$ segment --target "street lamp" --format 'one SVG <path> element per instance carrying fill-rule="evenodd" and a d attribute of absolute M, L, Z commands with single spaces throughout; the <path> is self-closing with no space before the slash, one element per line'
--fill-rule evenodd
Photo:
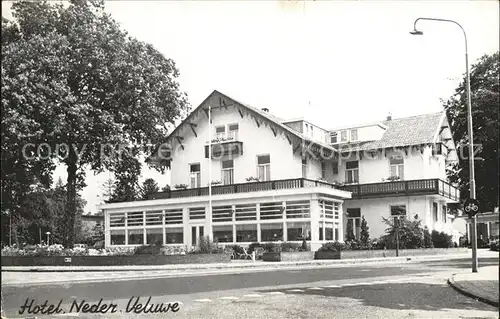
<path fill-rule="evenodd" d="M 46 233 L 47 237 L 47 246 L 50 246 L 49 241 L 49 237 L 51 233 L 47 231 Z"/>
<path fill-rule="evenodd" d="M 469 154 L 468 158 L 469 162 L 469 178 L 470 198 L 474 200 L 476 197 L 475 186 L 474 163 L 473 140 L 472 117 L 471 103 L 470 82 L 467 39 L 466 33 L 462 26 L 457 22 L 452 20 L 435 18 L 421 18 L 416 19 L 414 22 L 414 30 L 409 33 L 413 35 L 423 35 L 422 31 L 417 30 L 416 25 L 419 20 L 435 21 L 440 22 L 452 23 L 458 26 L 463 32 L 465 43 L 465 53 L 466 75 L 466 85 L 467 107 L 468 130 L 469 140 L 468 138 Z M 472 218 L 471 236 L 472 246 L 472 272 L 477 272 L 478 265 L 477 252 L 476 223 L 476 218 L 475 214 Z"/>

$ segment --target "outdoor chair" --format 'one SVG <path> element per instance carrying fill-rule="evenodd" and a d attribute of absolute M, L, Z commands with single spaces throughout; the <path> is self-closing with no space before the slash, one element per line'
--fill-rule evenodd
<path fill-rule="evenodd" d="M 247 250 L 248 249 L 243 248 L 243 253 L 240 254 L 240 258 L 245 260 L 249 259 L 252 260 L 252 254 L 249 254 Z"/>

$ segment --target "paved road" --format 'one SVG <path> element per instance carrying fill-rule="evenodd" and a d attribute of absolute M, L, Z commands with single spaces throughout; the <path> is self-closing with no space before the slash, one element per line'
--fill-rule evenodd
<path fill-rule="evenodd" d="M 470 265 L 470 259 L 453 259 L 455 260 L 412 263 L 403 265 L 353 266 L 349 267 L 295 270 L 273 270 L 250 273 L 214 275 L 176 278 L 152 279 L 86 284 L 70 284 L 28 287 L 6 287 L 2 289 L 3 305 L 8 318 L 20 317 L 17 312 L 27 299 L 34 299 L 34 305 L 46 302 L 56 304 L 62 299 L 61 308 L 68 312 L 75 299 L 79 304 L 84 300 L 97 303 L 101 297 L 106 302 L 116 304 L 117 312 L 113 315 L 108 311 L 105 316 L 136 318 L 138 314 L 126 313 L 127 303 L 132 296 L 140 296 L 143 304 L 150 295 L 152 304 L 180 302 L 178 313 L 166 313 L 165 318 L 255 318 L 259 317 L 276 318 L 356 318 L 360 317 L 381 318 L 421 318 L 498 317 L 494 308 L 461 295 L 446 285 L 446 279 L 453 273 L 467 270 Z M 494 265 L 499 263 L 497 258 L 485 258 L 480 260 L 480 265 Z M 72 313 L 76 315 L 75 305 Z M 88 316 L 80 313 L 83 318 Z"/>

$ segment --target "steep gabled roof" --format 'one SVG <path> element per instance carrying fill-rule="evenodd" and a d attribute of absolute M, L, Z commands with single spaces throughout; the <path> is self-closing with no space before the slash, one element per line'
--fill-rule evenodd
<path fill-rule="evenodd" d="M 380 140 L 345 144 L 341 146 L 341 150 L 357 151 L 370 150 L 388 148 L 409 146 L 427 144 L 431 144 L 435 142 L 436 133 L 439 131 L 444 115 L 442 111 L 437 113 L 434 113 L 384 121 L 380 124 L 384 124 L 387 128 Z"/>
<path fill-rule="evenodd" d="M 191 121 L 199 112 L 205 112 L 208 114 L 208 102 L 216 101 L 215 103 L 210 105 L 214 108 L 223 108 L 226 106 L 236 106 L 238 109 L 250 114 L 254 117 L 271 125 L 277 129 L 275 134 L 280 133 L 284 133 L 290 143 L 295 145 L 306 141 L 306 146 L 310 145 L 315 148 L 318 149 L 318 148 L 329 151 L 337 152 L 337 149 L 325 143 L 318 142 L 282 123 L 284 120 L 267 112 L 260 109 L 238 101 L 216 90 L 214 90 L 208 97 L 181 122 L 164 141 L 164 143 L 168 143 L 178 136 L 180 129 L 191 122 Z M 157 152 L 159 148 L 156 148 L 152 155 L 145 161 L 150 162 Z"/>

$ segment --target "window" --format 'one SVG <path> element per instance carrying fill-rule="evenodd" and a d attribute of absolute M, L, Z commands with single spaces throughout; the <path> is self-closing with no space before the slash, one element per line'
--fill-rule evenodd
<path fill-rule="evenodd" d="M 111 245 L 125 245 L 125 230 L 110 230 L 110 235 Z"/>
<path fill-rule="evenodd" d="M 442 214 L 443 222 L 446 223 L 447 221 L 447 207 L 446 205 L 442 205 Z"/>
<path fill-rule="evenodd" d="M 196 164 L 190 164 L 190 184 L 191 188 L 197 188 L 201 187 L 201 173 L 200 164 L 198 163 Z"/>
<path fill-rule="evenodd" d="M 165 228 L 166 238 L 166 243 L 169 244 L 183 244 L 184 240 L 183 239 L 183 228 L 181 227 L 177 227 L 173 228 Z"/>
<path fill-rule="evenodd" d="M 189 208 L 189 218 L 190 220 L 205 219 L 205 207 L 192 207 L 194 208 Z"/>
<path fill-rule="evenodd" d="M 326 179 L 326 164 L 325 162 L 321 162 L 321 175 L 322 179 Z"/>
<path fill-rule="evenodd" d="M 437 203 L 433 202 L 432 205 L 433 218 L 434 222 L 438 222 L 438 207 Z"/>
<path fill-rule="evenodd" d="M 337 139 L 337 132 L 333 132 L 335 133 L 331 133 L 330 138 L 330 143 L 333 144 L 337 143 L 338 142 Z"/>
<path fill-rule="evenodd" d="M 233 242 L 233 226 L 231 225 L 225 225 L 215 226 L 214 224 L 213 229 L 213 238 L 214 242 L 225 243 L 229 243 Z"/>
<path fill-rule="evenodd" d="M 341 131 L 341 142 L 344 142 L 348 140 L 348 138 L 347 131 L 343 130 L 345 131 Z"/>
<path fill-rule="evenodd" d="M 311 238 L 311 226 L 310 222 L 288 222 L 287 225 L 287 231 L 288 241 L 295 241 L 310 240 Z"/>
<path fill-rule="evenodd" d="M 313 128 L 313 126 L 310 126 L 310 133 L 311 137 L 314 137 Z"/>
<path fill-rule="evenodd" d="M 264 242 L 269 242 L 282 241 L 283 239 L 283 223 L 275 223 L 271 224 L 261 224 L 261 241 Z"/>
<path fill-rule="evenodd" d="M 359 179 L 358 161 L 347 161 L 346 164 L 345 179 L 346 183 L 358 183 Z"/>
<path fill-rule="evenodd" d="M 163 244 L 163 228 L 148 228 L 150 229 L 146 229 L 147 243 L 145 244 L 151 245 L 159 243 L 159 244 Z"/>
<path fill-rule="evenodd" d="M 258 241 L 257 236 L 257 225 L 255 224 L 244 224 L 242 225 L 236 225 L 236 241 L 239 242 L 256 242 Z"/>
<path fill-rule="evenodd" d="M 399 219 L 402 218 L 406 218 L 406 206 L 404 205 L 399 205 L 395 206 L 390 206 L 390 212 L 395 224 L 399 224 Z"/>
<path fill-rule="evenodd" d="M 307 178 L 307 158 L 303 158 L 302 161 L 302 176 L 303 178 Z"/>
<path fill-rule="evenodd" d="M 128 244 L 131 245 L 144 245 L 144 233 L 143 229 L 129 229 L 128 232 Z"/>
<path fill-rule="evenodd" d="M 403 179 L 404 177 L 404 169 L 403 156 L 391 156 L 389 162 L 390 160 L 390 176 L 393 177 L 399 177 L 399 179 Z"/>
<path fill-rule="evenodd" d="M 308 128 L 308 124 L 305 124 L 305 129 L 306 135 L 307 135 L 309 131 Z"/>
<path fill-rule="evenodd" d="M 233 160 L 224 160 L 226 161 L 222 161 L 222 183 L 225 185 L 233 184 L 234 182 L 234 171 Z"/>
<path fill-rule="evenodd" d="M 350 136 L 351 134 L 350 139 L 352 141 L 357 141 L 358 139 L 358 133 L 357 129 L 354 129 L 350 130 Z"/>
<path fill-rule="evenodd" d="M 269 181 L 271 180 L 270 173 L 270 155 L 259 155 L 261 156 L 257 156 L 257 174 L 259 181 Z"/>
<path fill-rule="evenodd" d="M 239 125 L 237 124 L 232 124 L 228 126 L 228 138 L 232 140 L 238 140 L 238 133 Z"/>
<path fill-rule="evenodd" d="M 355 239 L 359 239 L 360 237 L 360 233 L 361 217 L 360 208 L 348 208 L 347 211 L 347 220 L 348 224 L 352 227 L 355 238 Z"/>
<path fill-rule="evenodd" d="M 225 138 L 225 126 L 219 126 L 217 127 L 216 128 L 216 138 L 221 139 L 221 138 Z"/>
<path fill-rule="evenodd" d="M 330 240 L 334 240 L 338 241 L 338 231 L 336 228 L 335 231 L 336 236 L 334 239 L 334 227 L 335 227 L 334 223 L 328 222 L 320 222 L 319 225 L 319 240 L 325 240 L 329 241 Z M 323 233 L 324 231 L 324 235 L 323 237 Z"/>
<path fill-rule="evenodd" d="M 338 162 L 334 162 L 333 165 L 333 174 L 336 175 L 338 174 Z"/>

